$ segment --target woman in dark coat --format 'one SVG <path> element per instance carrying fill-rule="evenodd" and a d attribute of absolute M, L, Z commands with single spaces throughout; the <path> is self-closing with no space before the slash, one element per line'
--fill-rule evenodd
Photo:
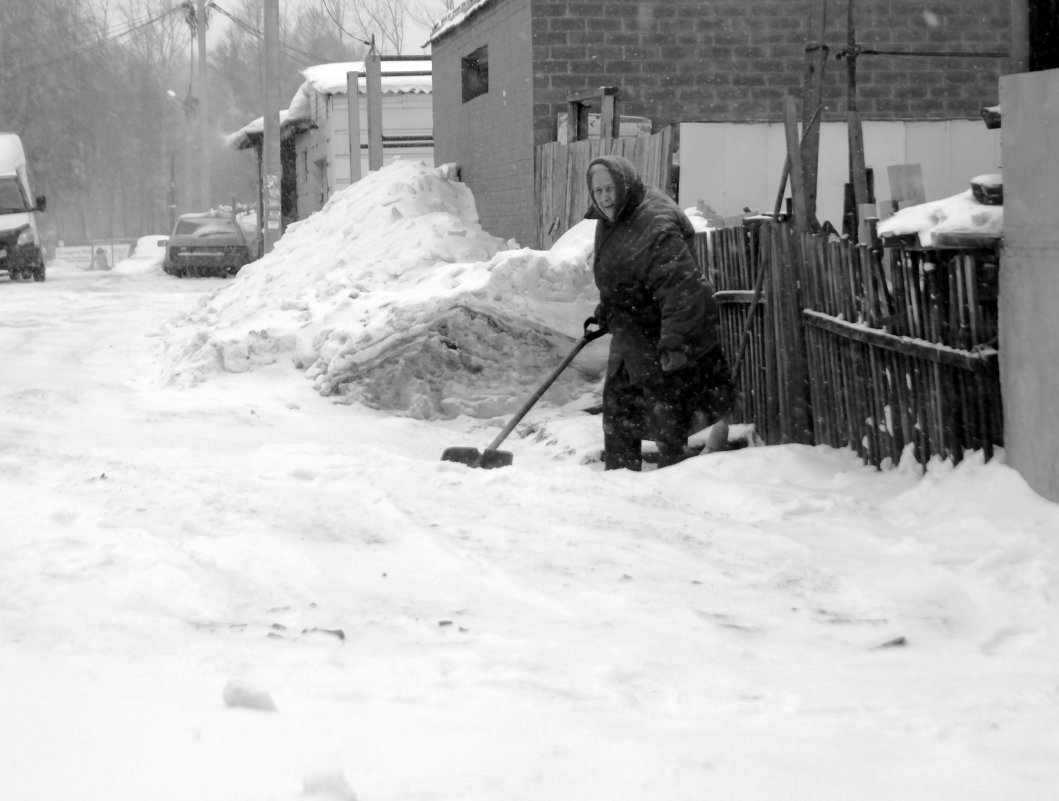
<path fill-rule="evenodd" d="M 631 162 L 617 155 L 593 159 L 586 175 L 592 203 L 586 217 L 597 221 L 593 267 L 601 302 L 585 327 L 594 323 L 612 335 L 603 399 L 604 469 L 641 468 L 641 439 L 652 439 L 659 447 L 659 466 L 671 465 L 685 458 L 687 438 L 697 428 L 716 420 L 707 448 L 718 449 L 727 443 L 727 420 L 734 394 L 728 368 L 719 344 L 718 313 L 712 289 L 700 271 L 691 251 L 693 229 L 686 215 L 663 192 L 645 186 Z"/>

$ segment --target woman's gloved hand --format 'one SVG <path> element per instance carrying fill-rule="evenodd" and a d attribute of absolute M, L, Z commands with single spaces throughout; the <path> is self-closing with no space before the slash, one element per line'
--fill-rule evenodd
<path fill-rule="evenodd" d="M 666 350 L 661 352 L 660 357 L 661 366 L 664 372 L 671 372 L 681 369 L 686 366 L 688 361 L 686 355 L 683 351 L 673 350 Z"/>
<path fill-rule="evenodd" d="M 592 334 L 596 337 L 604 335 L 608 332 L 608 327 L 606 321 L 605 307 L 600 302 L 597 306 L 592 316 L 588 317 L 584 322 L 584 332 L 586 335 Z M 597 329 L 595 332 L 589 330 L 593 325 Z"/>

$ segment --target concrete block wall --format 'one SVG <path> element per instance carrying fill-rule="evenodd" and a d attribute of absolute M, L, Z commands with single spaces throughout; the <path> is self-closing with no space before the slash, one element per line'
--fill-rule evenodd
<path fill-rule="evenodd" d="M 801 96 L 812 2 L 801 0 L 534 0 L 532 7 L 534 83 L 534 134 L 536 144 L 554 140 L 555 114 L 564 110 L 569 93 L 608 84 L 621 87 L 624 113 L 649 117 L 657 127 L 675 122 L 773 122 L 781 120 L 783 99 L 788 92 Z M 997 102 L 997 78 L 1009 68 L 1005 58 L 860 56 L 857 63 L 858 105 L 864 119 L 896 120 L 967 119 L 978 117 L 982 106 Z M 991 52 L 1010 49 L 1009 3 L 996 0 L 871 0 L 854 5 L 858 44 L 865 49 L 940 52 Z M 846 45 L 847 0 L 828 0 L 825 42 L 831 50 L 825 69 L 825 119 L 843 118 L 847 107 L 846 62 L 834 57 Z"/>
<path fill-rule="evenodd" d="M 484 228 L 497 236 L 516 239 L 522 246 L 533 246 L 537 237 L 534 209 L 534 161 L 530 0 L 502 0 L 486 4 L 468 23 L 433 43 L 433 85 L 435 109 L 435 164 L 455 162 L 461 165 L 463 180 L 475 194 L 479 216 Z M 461 59 L 483 46 L 488 46 L 489 92 L 463 103 L 461 86 Z"/>

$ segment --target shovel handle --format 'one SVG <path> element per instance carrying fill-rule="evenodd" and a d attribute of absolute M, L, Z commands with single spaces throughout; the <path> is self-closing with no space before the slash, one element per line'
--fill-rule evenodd
<path fill-rule="evenodd" d="M 559 376 L 588 343 L 601 336 L 606 332 L 602 330 L 587 332 L 577 342 L 573 348 L 547 378 L 544 382 L 514 415 L 490 444 L 486 450 L 496 450 L 503 441 L 550 387 Z"/>

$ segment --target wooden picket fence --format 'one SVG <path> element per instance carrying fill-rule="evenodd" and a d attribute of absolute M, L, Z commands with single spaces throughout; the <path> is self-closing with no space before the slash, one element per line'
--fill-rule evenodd
<path fill-rule="evenodd" d="M 912 247 L 877 250 L 820 236 L 795 234 L 789 225 L 766 222 L 698 234 L 696 249 L 701 266 L 714 285 L 721 314 L 722 344 L 731 363 L 736 360 L 746 333 L 745 353 L 735 377 L 741 392 L 737 417 L 753 424 L 766 443 L 811 443 L 853 448 L 866 463 L 878 466 L 899 461 L 908 446 L 921 465 L 936 456 L 959 462 L 967 450 L 982 450 L 988 459 L 1003 439 L 997 339 L 997 258 L 989 251 L 926 251 Z"/>
<path fill-rule="evenodd" d="M 586 180 L 587 167 L 592 160 L 602 155 L 619 155 L 629 159 L 637 169 L 646 185 L 668 191 L 671 173 L 673 142 L 673 128 L 669 125 L 657 133 L 647 136 L 589 139 L 570 143 L 554 142 L 536 147 L 535 196 L 537 200 L 537 216 L 538 246 L 547 250 L 564 232 L 583 219 L 590 201 Z"/>

